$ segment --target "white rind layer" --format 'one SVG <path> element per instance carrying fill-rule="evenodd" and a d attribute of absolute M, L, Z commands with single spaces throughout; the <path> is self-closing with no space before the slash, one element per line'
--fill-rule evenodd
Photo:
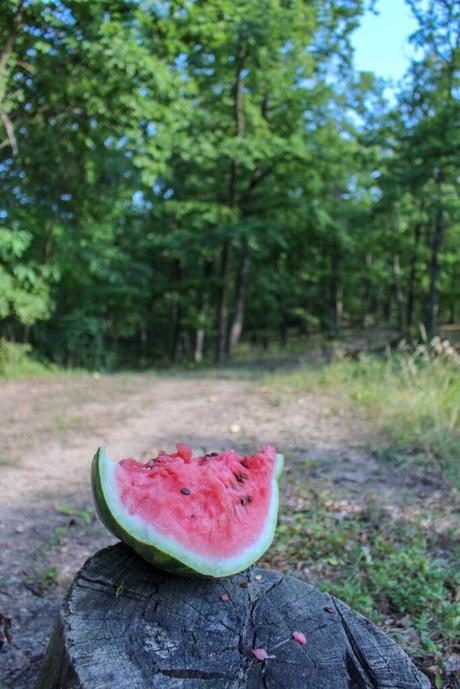
<path fill-rule="evenodd" d="M 136 515 L 130 515 L 123 506 L 120 499 L 116 476 L 117 463 L 108 457 L 104 449 L 100 447 L 98 466 L 101 488 L 108 508 L 114 520 L 143 547 L 153 547 L 184 564 L 191 569 L 207 576 L 218 577 L 228 576 L 240 572 L 261 557 L 273 541 L 276 525 L 279 501 L 278 480 L 282 470 L 284 460 L 283 455 L 277 454 L 277 463 L 272 475 L 270 505 L 262 534 L 254 544 L 237 555 L 232 557 L 224 557 L 220 556 L 216 558 L 202 555 L 192 549 L 187 549 L 172 537 L 166 537 L 157 531 L 155 527 Z"/>

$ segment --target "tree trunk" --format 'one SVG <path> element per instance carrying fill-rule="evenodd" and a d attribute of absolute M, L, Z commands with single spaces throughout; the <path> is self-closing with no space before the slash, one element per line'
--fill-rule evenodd
<path fill-rule="evenodd" d="M 399 331 L 402 332 L 404 327 L 404 316 L 403 305 L 404 301 L 401 286 L 401 274 L 399 254 L 395 254 L 393 257 L 393 265 L 394 287 L 396 300 L 397 316 L 397 322 Z"/>
<path fill-rule="evenodd" d="M 227 353 L 231 355 L 240 342 L 243 326 L 245 305 L 248 283 L 250 263 L 251 250 L 248 237 L 244 236 L 241 242 L 240 264 L 238 274 L 235 291 L 235 304 L 232 323 L 229 336 Z M 258 185 L 263 178 L 270 173 L 273 168 L 269 167 L 263 172 L 261 167 L 257 166 L 255 171 L 252 176 L 244 198 L 243 213 L 245 218 L 250 217 L 254 193 Z M 265 99 L 263 106 L 265 108 Z"/>
<path fill-rule="evenodd" d="M 182 326 L 181 321 L 181 309 L 180 298 L 179 296 L 172 306 L 171 315 L 172 332 L 171 357 L 171 361 L 176 364 L 178 360 L 180 339 Z M 179 291 L 182 278 L 182 268 L 179 259 L 175 259 L 174 264 L 174 280 L 175 288 Z"/>
<path fill-rule="evenodd" d="M 449 318 L 448 320 L 449 324 L 454 324 L 456 320 L 457 298 L 456 300 L 457 295 L 454 293 L 451 297 L 449 307 Z M 450 282 L 452 286 L 458 285 L 458 281 L 459 277 L 458 270 L 459 267 L 458 262 L 454 266 L 453 271 Z"/>
<path fill-rule="evenodd" d="M 174 303 L 171 310 L 172 334 L 171 353 L 170 357 L 172 363 L 177 363 L 178 359 L 179 349 L 180 336 L 181 332 L 181 313 L 180 304 Z"/>
<path fill-rule="evenodd" d="M 8 36 L 0 54 L 0 118 L 3 124 L 7 137 L 6 141 L 9 142 L 13 155 L 17 155 L 17 144 L 13 125 L 8 114 L 4 109 L 3 105 L 6 94 L 6 89 L 8 78 L 8 61 L 10 57 L 17 37 L 18 31 L 23 19 L 25 0 L 21 0 L 14 15 Z"/>
<path fill-rule="evenodd" d="M 373 269 L 373 259 L 371 253 L 366 253 L 365 261 L 366 265 L 366 270 L 364 280 L 364 290 L 362 310 L 362 325 L 365 329 L 369 324 L 369 317 L 372 312 L 373 292 L 373 288 L 371 276 Z"/>
<path fill-rule="evenodd" d="M 231 249 L 231 243 L 228 238 L 224 244 L 221 254 L 221 283 L 218 310 L 218 331 L 216 351 L 216 362 L 222 362 L 225 358 L 227 347 L 228 317 L 229 277 L 230 277 L 232 253 Z M 235 139 L 243 138 L 244 134 L 243 85 L 244 80 L 242 75 L 247 52 L 247 41 L 243 40 L 241 44 L 236 69 L 235 83 L 233 92 L 235 124 Z M 237 160 L 232 160 L 230 168 L 229 205 L 236 215 L 238 208 L 238 164 Z"/>
<path fill-rule="evenodd" d="M 231 355 L 240 342 L 243 327 L 246 296 L 248 283 L 251 251 L 248 237 L 244 236 L 241 242 L 240 262 L 235 291 L 235 303 L 227 346 L 227 354 Z M 245 218 L 250 217 L 252 210 L 252 205 L 255 191 L 260 182 L 273 170 L 274 164 L 263 169 L 259 162 L 252 175 L 242 203 L 242 213 Z M 237 101 L 236 113 L 237 117 L 237 131 L 243 136 L 245 127 L 244 120 L 243 104 L 242 81 L 241 84 L 241 92 Z M 261 104 L 261 114 L 266 120 L 268 115 L 268 94 L 265 94 Z M 244 49 L 242 55 L 245 56 Z"/>
<path fill-rule="evenodd" d="M 244 310 L 249 273 L 250 259 L 250 246 L 247 237 L 243 237 L 241 244 L 241 254 L 240 265 L 236 287 L 236 297 L 235 310 L 230 332 L 228 347 L 228 354 L 231 355 L 239 344 L 243 327 L 244 315 Z"/>
<path fill-rule="evenodd" d="M 205 339 L 205 323 L 207 322 L 209 315 L 209 298 L 207 290 L 207 285 L 212 276 L 214 265 L 213 261 L 207 259 L 204 263 L 203 276 L 205 287 L 199 291 L 198 304 L 199 324 L 196 330 L 195 335 L 194 362 L 201 363 L 203 359 Z"/>
<path fill-rule="evenodd" d="M 330 257 L 330 267 L 329 300 L 329 305 L 327 319 L 327 327 L 330 333 L 335 336 L 339 334 L 341 326 L 343 290 L 341 282 L 341 258 L 339 246 L 337 242 L 333 247 Z"/>
<path fill-rule="evenodd" d="M 288 342 L 288 326 L 287 319 L 284 313 L 281 316 L 279 331 L 280 335 L 280 344 L 283 349 L 287 348 Z"/>
<path fill-rule="evenodd" d="M 342 327 L 343 309 L 343 287 L 342 283 L 338 283 L 336 288 L 335 311 L 335 325 L 336 335 L 340 335 Z"/>
<path fill-rule="evenodd" d="M 18 30 L 22 22 L 25 0 L 21 0 L 14 15 L 8 36 L 0 54 L 0 103 L 3 99 L 7 70 L 7 64 L 10 56 L 17 36 Z"/>
<path fill-rule="evenodd" d="M 419 222 L 415 224 L 414 235 L 414 246 L 411 261 L 408 285 L 408 294 L 407 301 L 406 320 L 407 326 L 411 327 L 413 323 L 414 302 L 415 292 L 415 287 L 417 276 L 417 270 L 418 252 L 421 235 L 422 224 Z"/>
<path fill-rule="evenodd" d="M 46 237 L 45 243 L 43 249 L 43 258 L 42 260 L 44 265 L 46 265 L 50 262 L 53 242 L 53 229 L 50 229 Z"/>
<path fill-rule="evenodd" d="M 205 331 L 203 327 L 200 327 L 196 329 L 195 338 L 194 361 L 197 363 L 201 363 L 203 359 L 204 346 L 205 338 Z"/>
<path fill-rule="evenodd" d="M 148 335 L 146 326 L 145 321 L 141 321 L 139 336 L 140 344 L 140 358 L 139 362 L 141 367 L 145 367 L 147 362 L 146 357 Z"/>
<path fill-rule="evenodd" d="M 289 326 L 288 315 L 286 311 L 285 304 L 282 295 L 279 295 L 278 301 L 279 305 L 279 330 L 280 344 L 282 348 L 286 348 L 288 344 Z"/>
<path fill-rule="evenodd" d="M 383 301 L 382 304 L 383 319 L 385 323 L 389 323 L 391 319 L 392 308 L 393 296 L 393 290 L 389 288 L 386 292 L 386 296 Z"/>
<path fill-rule="evenodd" d="M 436 180 L 438 187 L 438 203 L 436 213 L 434 230 L 432 238 L 430 268 L 430 286 L 428 300 L 427 327 L 428 336 L 432 338 L 437 332 L 438 300 L 439 255 L 442 247 L 444 232 L 444 221 L 442 191 L 442 174 L 440 170 L 437 175 Z"/>
<path fill-rule="evenodd" d="M 223 361 L 225 357 L 227 333 L 228 305 L 229 285 L 229 281 L 231 265 L 231 252 L 232 250 L 230 240 L 226 240 L 222 249 L 221 256 L 220 280 L 221 282 L 219 303 L 218 306 L 218 330 L 216 352 L 216 360 L 218 363 Z"/>
<path fill-rule="evenodd" d="M 60 613 L 34 689 L 246 689 L 273 689 L 307 687 L 318 689 L 384 689 L 390 687 L 401 689 L 429 689 L 430 683 L 398 645 L 379 629 L 340 600 L 298 579 L 264 568 L 253 568 L 224 579 L 184 578 L 163 573 L 142 560 L 129 548 L 119 543 L 101 551 L 87 561 L 76 577 Z M 306 636 L 306 646 L 292 637 L 296 631 Z M 255 656 L 262 648 L 267 656 Z"/>

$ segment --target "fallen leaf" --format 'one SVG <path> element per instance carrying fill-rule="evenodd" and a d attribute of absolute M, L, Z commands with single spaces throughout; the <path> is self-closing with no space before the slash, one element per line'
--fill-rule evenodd
<path fill-rule="evenodd" d="M 299 643 L 305 645 L 307 642 L 307 640 L 305 636 L 302 632 L 294 631 L 292 634 L 292 638 L 298 642 Z"/>
<path fill-rule="evenodd" d="M 406 615 L 399 620 L 399 625 L 406 629 L 408 629 L 412 627 L 413 623 L 409 615 Z"/>
<path fill-rule="evenodd" d="M 428 667 L 427 666 L 426 670 L 428 673 L 435 676 L 439 674 L 440 670 L 439 666 L 437 665 L 432 665 Z"/>
<path fill-rule="evenodd" d="M 277 657 L 273 655 L 268 655 L 268 654 L 265 648 L 258 648 L 256 649 L 252 649 L 252 653 L 256 658 L 259 661 L 264 661 L 268 659 L 272 659 Z"/>

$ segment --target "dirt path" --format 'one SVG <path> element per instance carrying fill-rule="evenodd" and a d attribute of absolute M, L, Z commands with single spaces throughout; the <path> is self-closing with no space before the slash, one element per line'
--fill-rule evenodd
<path fill-rule="evenodd" d="M 287 474 L 296 470 L 305 481 L 323 476 L 340 484 L 346 484 L 348 493 L 362 497 L 363 492 L 379 492 L 387 502 L 404 500 L 404 485 L 369 455 L 357 420 L 340 410 L 335 399 L 316 395 L 290 395 L 284 398 L 271 389 L 246 380 L 185 375 L 180 377 L 158 378 L 146 374 L 119 376 L 73 376 L 46 380 L 1 383 L 0 424 L 0 612 L 12 618 L 13 645 L 4 644 L 0 654 L 0 677 L 5 688 L 23 689 L 31 687 L 65 589 L 84 560 L 97 549 L 113 541 L 94 518 L 88 481 L 90 460 L 99 445 L 104 445 L 112 456 L 118 458 L 132 456 L 145 460 L 163 449 L 171 450 L 177 441 L 184 442 L 200 453 L 233 446 L 242 451 L 251 450 L 269 442 L 284 451 L 288 459 Z"/>

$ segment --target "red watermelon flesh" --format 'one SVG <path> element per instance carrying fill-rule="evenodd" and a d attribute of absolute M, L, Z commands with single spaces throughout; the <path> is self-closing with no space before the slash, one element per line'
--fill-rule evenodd
<path fill-rule="evenodd" d="M 123 505 L 129 514 L 136 515 L 155 525 L 159 532 L 174 538 L 200 553 L 207 555 L 228 557 L 236 554 L 257 540 L 262 530 L 270 499 L 271 485 L 269 479 L 276 461 L 276 453 L 273 447 L 268 446 L 260 452 L 244 459 L 231 449 L 217 456 L 192 457 L 190 449 L 182 445 L 177 445 L 177 453 L 170 455 L 163 452 L 154 460 L 144 465 L 134 460 L 122 460 L 117 475 L 117 481 Z"/>
<path fill-rule="evenodd" d="M 195 457 L 187 446 L 178 444 L 176 453 L 161 452 L 158 456 L 144 464 L 132 459 L 123 460 L 117 464 L 108 459 L 102 450 L 97 453 L 93 467 L 93 490 L 99 515 L 110 530 L 134 547 L 141 555 L 158 566 L 173 571 L 188 571 L 211 576 L 224 576 L 243 569 L 260 557 L 272 540 L 277 516 L 278 496 L 277 480 L 283 460 L 271 445 L 254 454 L 244 458 L 232 450 Z"/>

